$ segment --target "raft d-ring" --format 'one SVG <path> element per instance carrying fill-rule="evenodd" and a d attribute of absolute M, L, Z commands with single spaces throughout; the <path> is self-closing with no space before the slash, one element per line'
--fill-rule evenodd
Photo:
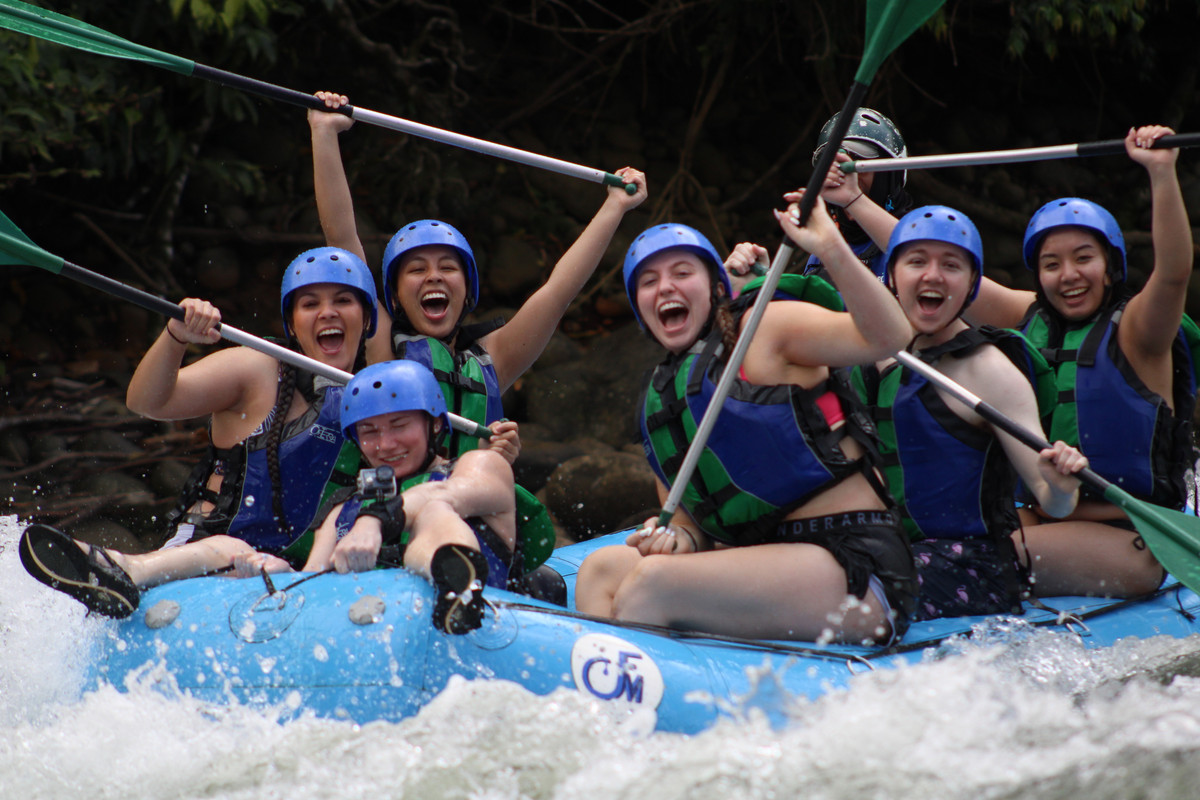
<path fill-rule="evenodd" d="M 851 675 L 864 674 L 875 670 L 874 666 L 869 660 L 862 656 L 852 656 L 846 659 L 846 666 Z M 866 670 L 856 670 L 855 664 L 866 667 Z"/>
<path fill-rule="evenodd" d="M 1090 637 L 1092 633 L 1090 629 L 1083 620 L 1074 614 L 1066 613 L 1061 613 L 1057 622 L 1068 631 L 1074 633 L 1080 637 Z"/>

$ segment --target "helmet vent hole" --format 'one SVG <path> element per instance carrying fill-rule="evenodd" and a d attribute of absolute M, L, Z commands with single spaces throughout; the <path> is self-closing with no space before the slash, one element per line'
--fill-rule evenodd
<path fill-rule="evenodd" d="M 378 389 L 382 388 L 382 384 L 380 381 L 376 381 L 372 383 L 372 388 Z"/>

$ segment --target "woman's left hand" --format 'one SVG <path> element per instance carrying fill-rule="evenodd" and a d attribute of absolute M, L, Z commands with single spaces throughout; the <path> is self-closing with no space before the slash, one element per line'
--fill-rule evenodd
<path fill-rule="evenodd" d="M 690 532 L 676 525 L 659 526 L 657 516 L 646 520 L 642 527 L 630 534 L 625 543 L 636 548 L 642 556 L 662 554 L 669 555 L 695 552 L 695 542 Z"/>
<path fill-rule="evenodd" d="M 1088 459 L 1079 451 L 1060 440 L 1055 442 L 1051 447 L 1039 452 L 1039 470 L 1049 485 L 1061 494 L 1071 494 L 1079 487 L 1079 481 L 1075 475 L 1088 466 Z"/>

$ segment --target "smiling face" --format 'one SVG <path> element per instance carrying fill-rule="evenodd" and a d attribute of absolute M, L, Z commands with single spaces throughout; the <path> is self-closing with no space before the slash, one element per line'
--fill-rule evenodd
<path fill-rule="evenodd" d="M 1086 319 L 1096 312 L 1104 302 L 1111 280 L 1107 273 L 1108 257 L 1106 249 L 1096 235 L 1083 228 L 1065 227 L 1052 230 L 1042 241 L 1037 258 L 1038 279 L 1050 306 L 1068 320 L 1077 321 Z"/>
<path fill-rule="evenodd" d="M 336 368 L 349 371 L 353 368 L 368 319 L 360 297 L 356 292 L 341 284 L 312 284 L 297 290 L 292 301 L 290 327 L 304 354 Z"/>
<path fill-rule="evenodd" d="M 962 326 L 953 324 L 958 318 L 974 286 L 975 270 L 970 254 L 963 247 L 934 240 L 919 240 L 903 247 L 895 258 L 890 270 L 892 283 L 900 303 L 911 325 L 927 346 L 952 338 Z"/>
<path fill-rule="evenodd" d="M 398 479 L 410 477 L 420 469 L 428 453 L 429 439 L 429 415 L 421 411 L 409 410 L 374 416 L 358 422 L 355 427 L 360 449 L 371 467 L 390 466 Z M 442 420 L 434 420 L 434 431 L 440 430 Z"/>
<path fill-rule="evenodd" d="M 417 333 L 435 338 L 445 338 L 454 331 L 463 312 L 467 296 L 466 276 L 459 253 L 451 247 L 432 245 L 414 249 L 403 256 L 397 273 L 395 290 L 398 307 L 403 310 Z"/>
<path fill-rule="evenodd" d="M 679 353 L 691 346 L 699 337 L 708 321 L 712 306 L 712 279 L 708 269 L 699 257 L 685 250 L 668 250 L 649 259 L 638 271 L 635 282 L 638 311 L 647 329 L 656 340 L 673 353 Z"/>

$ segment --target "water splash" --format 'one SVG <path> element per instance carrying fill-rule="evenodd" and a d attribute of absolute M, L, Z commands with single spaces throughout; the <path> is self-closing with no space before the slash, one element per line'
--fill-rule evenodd
<path fill-rule="evenodd" d="M 1129 640 L 1101 651 L 1086 651 L 1076 637 L 1003 620 L 992 623 L 972 640 L 951 641 L 917 665 L 859 675 L 849 688 L 813 701 L 774 695 L 766 706 L 785 709 L 777 724 L 754 710 L 765 695 L 781 691 L 771 675 L 763 673 L 737 719 L 724 720 L 701 735 L 642 734 L 619 709 L 565 689 L 541 698 L 512 683 L 456 679 L 412 720 L 364 725 L 292 715 L 293 708 L 252 709 L 232 703 L 215 707 L 179 693 L 165 669 L 149 664 L 121 688 L 81 686 L 88 645 L 108 634 L 110 622 L 85 616 L 82 607 L 25 576 L 12 547 L 21 527 L 11 516 L 0 523 L 0 796 L 70 800 L 81 798 L 320 798 L 591 798 L 597 795 L 664 798 L 806 797 L 811 798 L 1105 798 L 1190 796 L 1200 774 L 1200 639 Z"/>

